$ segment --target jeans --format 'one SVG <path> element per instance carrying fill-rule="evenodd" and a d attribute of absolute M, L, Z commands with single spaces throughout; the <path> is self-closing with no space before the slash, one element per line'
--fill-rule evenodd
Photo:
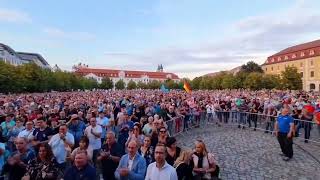
<path fill-rule="evenodd" d="M 239 124 L 244 125 L 246 124 L 246 119 L 247 117 L 245 112 L 241 112 L 239 113 L 240 115 L 239 114 L 240 118 Z"/>
<path fill-rule="evenodd" d="M 238 113 L 239 112 L 233 111 L 231 113 L 231 121 L 234 122 L 234 120 L 237 121 Z"/>

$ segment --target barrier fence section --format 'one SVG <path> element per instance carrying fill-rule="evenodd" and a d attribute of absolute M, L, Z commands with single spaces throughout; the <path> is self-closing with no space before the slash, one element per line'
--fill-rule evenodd
<path fill-rule="evenodd" d="M 168 131 L 171 136 L 175 136 L 191 129 L 192 128 L 200 128 L 204 127 L 208 124 L 215 124 L 219 126 L 226 124 L 230 125 L 237 126 L 242 129 L 249 128 L 255 130 L 261 131 L 272 134 L 274 133 L 274 126 L 277 116 L 272 116 L 263 114 L 246 112 L 232 111 L 217 111 L 209 114 L 205 112 L 201 112 L 196 114 L 192 114 L 184 116 L 180 115 L 166 122 L 167 127 Z M 298 119 L 294 119 L 294 130 L 295 138 L 302 140 L 306 142 L 312 142 L 320 144 L 320 125 L 313 121 L 309 121 Z"/>
<path fill-rule="evenodd" d="M 199 113 L 187 115 L 186 116 L 180 115 L 171 119 L 172 120 L 166 121 L 166 123 L 168 131 L 171 136 L 175 136 L 189 130 L 193 128 L 200 128 L 204 127 L 207 123 L 207 119 L 206 114 L 205 112 L 199 112 Z"/>
<path fill-rule="evenodd" d="M 246 112 L 230 111 L 215 111 L 213 119 L 208 119 L 208 123 L 214 123 L 219 125 L 224 124 L 236 125 L 240 128 L 251 128 L 254 130 L 258 130 L 263 131 L 266 133 L 274 133 L 274 126 L 276 119 L 277 121 L 277 116 L 266 115 L 264 114 Z M 311 142 L 320 143 L 320 125 L 313 121 L 310 121 L 298 119 L 294 119 L 294 133 L 296 138 L 303 140 L 306 142 Z"/>

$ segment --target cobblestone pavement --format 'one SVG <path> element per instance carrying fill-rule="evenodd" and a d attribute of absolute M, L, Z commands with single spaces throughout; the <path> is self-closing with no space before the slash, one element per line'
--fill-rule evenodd
<path fill-rule="evenodd" d="M 315 160 L 309 153 L 316 155 L 320 154 L 320 146 L 311 143 L 307 144 L 295 142 L 309 151 L 307 152 L 296 145 L 293 146 L 294 150 L 294 158 L 287 162 L 283 161 L 281 156 L 278 154 L 281 152 L 280 147 L 275 137 L 270 134 L 266 134 L 260 131 L 254 131 L 248 128 L 243 130 L 233 126 L 226 125 L 219 127 L 211 125 L 208 125 L 204 128 L 197 128 L 176 136 L 182 148 L 193 148 L 195 139 L 202 139 L 207 145 L 207 149 L 214 154 L 218 163 L 221 168 L 221 178 L 234 180 L 239 179 L 271 179 L 306 180 L 320 180 L 320 163 Z"/>

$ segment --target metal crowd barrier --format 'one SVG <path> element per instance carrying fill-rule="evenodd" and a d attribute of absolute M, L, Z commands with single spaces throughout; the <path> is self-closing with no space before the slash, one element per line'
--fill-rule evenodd
<path fill-rule="evenodd" d="M 230 111 L 215 111 L 212 119 L 207 118 L 209 123 L 214 123 L 219 125 L 224 124 L 228 124 L 237 126 L 240 128 L 250 128 L 254 130 L 264 131 L 266 133 L 274 133 L 274 124 L 277 119 L 277 116 L 271 116 L 263 114 L 246 112 Z M 320 144 L 320 125 L 319 125 L 313 121 L 309 121 L 298 119 L 294 119 L 295 131 L 295 137 L 306 142 L 312 142 Z"/>
<path fill-rule="evenodd" d="M 167 128 L 169 133 L 171 136 L 175 136 L 189 130 L 193 128 L 200 128 L 205 127 L 205 126 L 207 122 L 206 114 L 205 112 L 201 112 L 198 114 L 192 114 L 185 116 L 178 116 L 168 121 L 166 121 Z"/>

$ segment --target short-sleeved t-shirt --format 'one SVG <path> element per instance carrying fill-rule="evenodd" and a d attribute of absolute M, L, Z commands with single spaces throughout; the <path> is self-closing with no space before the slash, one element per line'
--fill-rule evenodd
<path fill-rule="evenodd" d="M 108 176 L 113 176 L 115 171 L 118 166 L 118 163 L 113 161 L 110 159 L 105 159 L 101 161 L 102 165 L 102 169 L 104 174 Z M 110 154 L 113 156 L 120 157 L 124 154 L 122 154 L 122 150 L 121 146 L 117 143 L 115 143 L 110 147 L 109 148 L 108 144 L 104 144 L 102 148 L 102 150 L 106 152 L 110 151 Z"/>
<path fill-rule="evenodd" d="M 89 147 L 93 150 L 100 149 L 101 147 L 101 138 L 98 138 L 91 133 L 91 129 L 93 129 L 94 133 L 102 133 L 102 129 L 100 125 L 97 125 L 93 128 L 91 125 L 89 126 L 85 129 L 85 135 L 86 133 L 89 140 Z"/>
<path fill-rule="evenodd" d="M 288 133 L 290 130 L 290 124 L 293 123 L 294 120 L 293 119 L 291 116 L 287 115 L 286 116 L 280 115 L 277 120 L 278 122 L 279 132 L 284 133 Z"/>
<path fill-rule="evenodd" d="M 32 135 L 34 138 L 34 140 L 42 142 L 42 141 L 46 141 L 50 138 L 47 137 L 54 135 L 52 133 L 52 129 L 48 127 L 46 128 L 42 131 L 41 132 L 40 128 L 36 128 L 33 132 Z"/>

